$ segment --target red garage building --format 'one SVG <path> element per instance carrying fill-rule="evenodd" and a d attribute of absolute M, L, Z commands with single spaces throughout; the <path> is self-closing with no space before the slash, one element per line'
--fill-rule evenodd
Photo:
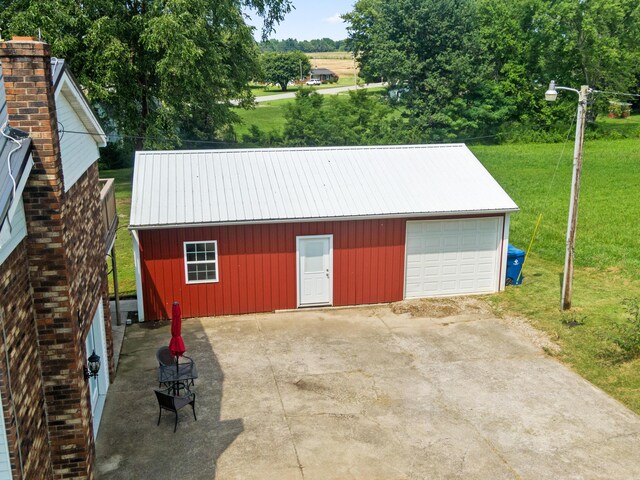
<path fill-rule="evenodd" d="M 173 300 L 181 301 L 185 317 L 250 313 L 310 306 L 372 304 L 420 297 L 488 293 L 503 289 L 510 214 L 518 208 L 464 144 L 425 146 L 300 148 L 294 149 L 137 152 L 136 157 L 130 227 L 133 235 L 140 320 L 169 319 Z"/>

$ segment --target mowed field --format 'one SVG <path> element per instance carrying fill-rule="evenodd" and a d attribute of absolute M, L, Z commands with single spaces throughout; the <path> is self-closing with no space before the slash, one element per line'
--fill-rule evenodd
<path fill-rule="evenodd" d="M 542 221 L 524 270 L 524 280 L 521 286 L 507 288 L 505 292 L 485 297 L 499 316 L 524 318 L 545 334 L 558 347 L 547 351 L 635 411 L 640 414 L 640 360 L 616 362 L 610 354 L 613 347 L 611 337 L 616 334 L 616 325 L 629 321 L 622 302 L 629 298 L 640 299 L 640 226 L 636 219 L 640 197 L 640 137 L 621 140 L 592 140 L 586 142 L 577 238 L 573 307 L 569 313 L 559 311 L 561 277 L 563 267 L 573 145 L 570 139 L 566 144 L 531 144 L 491 146 L 472 146 L 472 150 L 519 206 L 520 212 L 512 215 L 510 240 L 519 248 L 527 249 L 538 217 L 542 213 Z M 101 177 L 117 177 L 116 195 L 122 229 L 118 231 L 117 249 L 121 289 L 123 293 L 134 294 L 135 285 L 130 234 L 126 229 L 131 197 L 131 169 L 101 172 Z M 607 121 L 610 128 L 627 128 L 639 119 L 633 118 L 628 120 Z"/>
<path fill-rule="evenodd" d="M 309 57 L 312 68 L 326 68 L 337 74 L 340 78 L 349 77 L 353 78 L 356 67 L 353 58 L 349 52 L 321 52 L 319 53 L 311 53 L 306 55 Z"/>

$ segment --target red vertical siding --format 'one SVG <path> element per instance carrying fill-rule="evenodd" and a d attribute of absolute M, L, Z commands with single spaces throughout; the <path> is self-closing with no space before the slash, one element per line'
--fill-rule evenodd
<path fill-rule="evenodd" d="M 150 320 L 169 318 L 173 300 L 181 301 L 184 317 L 247 313 L 297 308 L 296 237 L 303 235 L 333 234 L 333 293 L 334 305 L 348 305 L 378 303 L 402 300 L 403 294 L 405 230 L 406 220 L 402 219 L 256 225 L 148 230 L 139 231 L 141 251 L 145 317 Z M 183 241 L 218 240 L 219 283 L 185 284 L 185 277 Z"/>

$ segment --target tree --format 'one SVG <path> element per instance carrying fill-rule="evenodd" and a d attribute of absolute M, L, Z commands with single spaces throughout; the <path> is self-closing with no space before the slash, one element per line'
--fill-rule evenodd
<path fill-rule="evenodd" d="M 550 80 L 576 88 L 585 83 L 598 90 L 635 91 L 640 73 L 640 11 L 637 0 L 399 0 L 393 2 L 379 0 L 357 0 L 353 11 L 343 17 L 349 22 L 347 47 L 355 53 L 360 64 L 362 76 L 368 79 L 384 78 L 408 88 L 406 120 L 414 141 L 454 139 L 458 137 L 491 135 L 501 131 L 512 135 L 518 125 L 533 130 L 554 128 L 575 115 L 575 97 L 563 96 L 559 106 L 551 108 L 544 102 L 544 93 Z"/>
<path fill-rule="evenodd" d="M 0 27 L 5 35 L 38 35 L 51 44 L 53 55 L 66 58 L 92 103 L 99 105 L 99 110 L 122 135 L 134 135 L 136 148 L 167 148 L 182 145 L 184 136 L 205 139 L 222 136 L 236 117 L 230 109 L 230 100 L 239 99 L 241 104 L 250 103 L 252 97 L 247 83 L 259 74 L 258 54 L 251 27 L 246 25 L 242 7 L 252 8 L 264 18 L 263 37 L 291 10 L 291 0 L 83 0 L 0 0 L 4 8 L 0 16 Z"/>
<path fill-rule="evenodd" d="M 293 104 L 287 105 L 285 114 L 286 124 L 284 134 L 284 140 L 286 145 L 291 146 L 317 146 L 326 145 L 330 135 L 329 129 L 331 125 L 323 119 L 321 109 L 323 109 L 325 98 L 308 88 L 301 88 L 296 94 L 296 98 Z"/>
<path fill-rule="evenodd" d="M 325 37 L 326 38 L 300 41 L 291 38 L 284 40 L 269 39 L 260 43 L 260 47 L 263 52 L 285 52 L 299 50 L 306 53 L 317 52 L 333 52 L 342 50 L 344 46 L 344 41 L 340 40 L 336 41 Z"/>
<path fill-rule="evenodd" d="M 311 66 L 309 59 L 305 54 L 299 51 L 294 51 L 283 53 L 266 53 L 261 56 L 262 71 L 264 81 L 278 84 L 283 91 L 287 91 L 287 86 L 290 81 L 300 78 L 301 79 L 307 76 L 310 70 Z"/>
<path fill-rule="evenodd" d="M 393 119 L 393 111 L 380 97 L 378 93 L 370 93 L 365 90 L 349 92 L 349 98 L 326 97 L 308 89 L 302 89 L 297 92 L 295 102 L 287 106 L 285 116 L 286 122 L 283 138 L 285 145 L 290 146 L 370 145 L 380 144 L 399 143 L 405 140 Z"/>
<path fill-rule="evenodd" d="M 349 24 L 347 46 L 356 54 L 364 78 L 375 79 L 383 77 L 391 83 L 407 86 L 408 92 L 404 97 L 407 107 L 406 119 L 411 141 L 448 140 L 467 135 L 475 135 L 496 129 L 509 112 L 509 102 L 500 93 L 491 77 L 487 53 L 480 48 L 475 0 L 398 0 L 392 3 L 381 0 L 358 0 L 353 11 L 343 17 Z"/>
<path fill-rule="evenodd" d="M 516 106 L 514 117 L 521 122 L 536 125 L 553 123 L 555 119 L 551 112 L 569 117 L 575 115 L 575 97 L 564 96 L 565 108 L 549 109 L 543 99 L 543 93 L 552 78 L 560 84 L 577 88 L 584 83 L 596 89 L 622 91 L 635 90 L 636 77 L 640 74 L 640 10 L 636 0 L 593 0 L 577 2 L 572 0 L 478 0 L 478 9 L 481 43 L 491 58 L 493 74 L 504 94 L 512 98 Z"/>

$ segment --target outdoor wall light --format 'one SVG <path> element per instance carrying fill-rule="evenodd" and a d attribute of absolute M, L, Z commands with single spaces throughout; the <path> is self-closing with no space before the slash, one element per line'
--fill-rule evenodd
<path fill-rule="evenodd" d="M 555 81 L 552 80 L 549 85 L 548 89 L 545 93 L 545 97 L 546 101 L 552 102 L 556 101 L 558 93 L 555 86 Z"/>
<path fill-rule="evenodd" d="M 88 365 L 84 367 L 85 378 L 88 379 L 92 377 L 95 378 L 98 376 L 101 364 L 100 363 L 100 356 L 96 354 L 94 350 L 88 359 Z"/>

